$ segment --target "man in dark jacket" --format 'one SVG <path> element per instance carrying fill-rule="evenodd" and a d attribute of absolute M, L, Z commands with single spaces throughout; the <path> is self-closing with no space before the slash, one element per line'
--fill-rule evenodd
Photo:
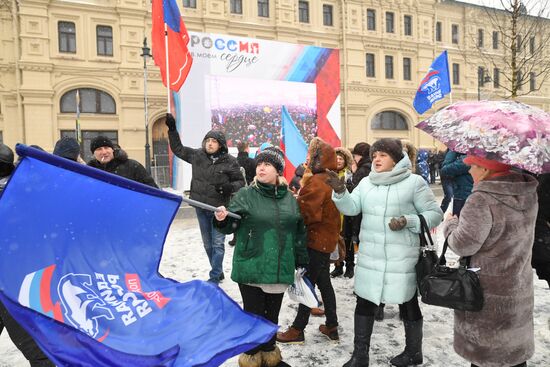
<path fill-rule="evenodd" d="M 143 184 L 158 188 L 154 180 L 142 165 L 138 162 L 132 159 L 129 159 L 125 151 L 119 148 L 115 149 L 114 143 L 108 138 L 104 136 L 98 136 L 91 141 L 90 149 L 94 156 L 94 158 L 88 162 L 88 165 Z"/>
<path fill-rule="evenodd" d="M 451 178 L 453 182 L 453 209 L 452 214 L 459 216 L 462 208 L 466 200 L 472 191 L 473 185 L 473 179 L 469 172 L 470 166 L 466 165 L 463 161 L 466 155 L 452 151 L 449 149 L 442 164 L 441 173 L 441 177 Z"/>
<path fill-rule="evenodd" d="M 190 198 L 216 207 L 228 205 L 230 196 L 244 186 L 245 182 L 236 159 L 229 154 L 225 137 L 221 131 L 209 131 L 204 137 L 201 148 L 195 149 L 183 145 L 176 127 L 176 121 L 170 113 L 166 117 L 170 147 L 174 155 L 192 165 L 192 176 L 190 192 Z M 204 246 L 212 268 L 209 274 L 209 282 L 218 283 L 224 279 L 222 264 L 225 250 L 224 248 L 225 236 L 213 226 L 214 213 L 208 210 L 195 208 Z"/>
<path fill-rule="evenodd" d="M 239 141 L 237 145 L 238 153 L 237 157 L 237 161 L 240 167 L 244 168 L 245 172 L 246 180 L 247 185 L 251 184 L 255 176 L 256 172 L 256 167 L 254 159 L 249 157 L 249 147 L 248 143 L 243 141 Z"/>
<path fill-rule="evenodd" d="M 5 326 L 11 339 L 15 345 L 29 362 L 32 367 L 53 367 L 54 365 L 44 354 L 32 338 L 17 322 L 9 313 L 0 301 L 0 334 Z M 0 196 L 14 169 L 14 153 L 9 147 L 4 144 L 0 143 Z"/>

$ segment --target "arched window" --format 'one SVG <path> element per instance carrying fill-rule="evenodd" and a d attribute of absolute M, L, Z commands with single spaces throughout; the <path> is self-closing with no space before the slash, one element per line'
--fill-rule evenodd
<path fill-rule="evenodd" d="M 89 88 L 81 88 L 72 90 L 64 94 L 61 98 L 60 105 L 60 109 L 62 113 L 76 113 L 77 89 L 79 96 L 79 109 L 80 113 L 114 114 L 116 113 L 116 105 L 114 99 L 107 93 L 100 90 Z"/>
<path fill-rule="evenodd" d="M 397 112 L 393 111 L 385 111 L 377 114 L 374 118 L 370 127 L 374 130 L 408 130 L 408 125 L 405 117 L 401 114 Z"/>

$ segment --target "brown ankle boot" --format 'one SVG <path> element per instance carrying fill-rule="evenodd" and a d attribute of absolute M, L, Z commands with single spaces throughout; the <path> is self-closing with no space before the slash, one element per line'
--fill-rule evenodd
<path fill-rule="evenodd" d="M 303 331 L 297 329 L 293 327 L 290 327 L 287 331 L 283 332 L 278 332 L 277 335 L 277 342 L 283 343 L 296 344 L 303 344 L 305 340 Z"/>
<path fill-rule="evenodd" d="M 339 336 L 337 328 L 337 326 L 331 327 L 330 328 L 323 324 L 319 326 L 319 331 L 333 341 L 339 341 Z"/>
<path fill-rule="evenodd" d="M 262 354 L 258 352 L 258 353 L 252 355 L 244 353 L 240 355 L 238 361 L 239 367 L 261 367 L 262 365 Z"/>

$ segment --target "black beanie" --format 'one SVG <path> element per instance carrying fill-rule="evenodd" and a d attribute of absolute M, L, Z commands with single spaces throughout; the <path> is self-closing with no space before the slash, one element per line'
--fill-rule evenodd
<path fill-rule="evenodd" d="M 80 153 L 80 147 L 76 139 L 71 137 L 63 137 L 62 139 L 58 140 L 56 144 L 54 149 L 53 154 L 59 156 L 75 161 L 77 161 L 78 157 Z"/>
<path fill-rule="evenodd" d="M 262 162 L 266 162 L 272 165 L 277 171 L 280 175 L 283 173 L 285 165 L 285 160 L 283 152 L 279 149 L 275 147 L 267 147 L 260 153 L 255 157 L 256 166 Z"/>
<path fill-rule="evenodd" d="M 361 142 L 356 144 L 351 152 L 352 154 L 357 155 L 364 157 L 367 157 L 369 154 L 370 146 L 368 143 L 364 142 Z"/>
<path fill-rule="evenodd" d="M 379 151 L 387 153 L 392 158 L 395 163 L 398 163 L 404 156 L 402 144 L 399 139 L 387 138 L 382 138 L 373 144 L 370 149 L 370 156 L 372 160 L 374 153 Z"/>
<path fill-rule="evenodd" d="M 95 137 L 91 142 L 90 147 L 91 152 L 94 153 L 96 149 L 100 148 L 101 147 L 109 147 L 113 149 L 114 149 L 114 146 L 112 141 L 108 138 L 100 135 L 100 136 Z"/>

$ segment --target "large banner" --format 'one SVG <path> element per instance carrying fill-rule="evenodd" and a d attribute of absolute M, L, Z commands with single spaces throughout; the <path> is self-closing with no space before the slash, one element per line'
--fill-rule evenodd
<path fill-rule="evenodd" d="M 334 146 L 340 146 L 340 81 L 339 50 L 333 49 L 224 35 L 190 32 L 191 39 L 188 45 L 193 57 L 193 66 L 184 85 L 174 97 L 179 131 L 184 145 L 199 148 L 205 133 L 212 129 L 222 130 L 226 135 L 229 147 L 234 147 L 239 140 L 248 142 L 252 149 L 266 142 L 279 146 L 281 126 L 282 106 L 286 107 L 302 136 L 307 143 L 315 136 L 319 136 Z M 173 186 L 179 190 L 188 190 L 191 177 L 191 166 L 178 159 L 173 159 Z"/>

